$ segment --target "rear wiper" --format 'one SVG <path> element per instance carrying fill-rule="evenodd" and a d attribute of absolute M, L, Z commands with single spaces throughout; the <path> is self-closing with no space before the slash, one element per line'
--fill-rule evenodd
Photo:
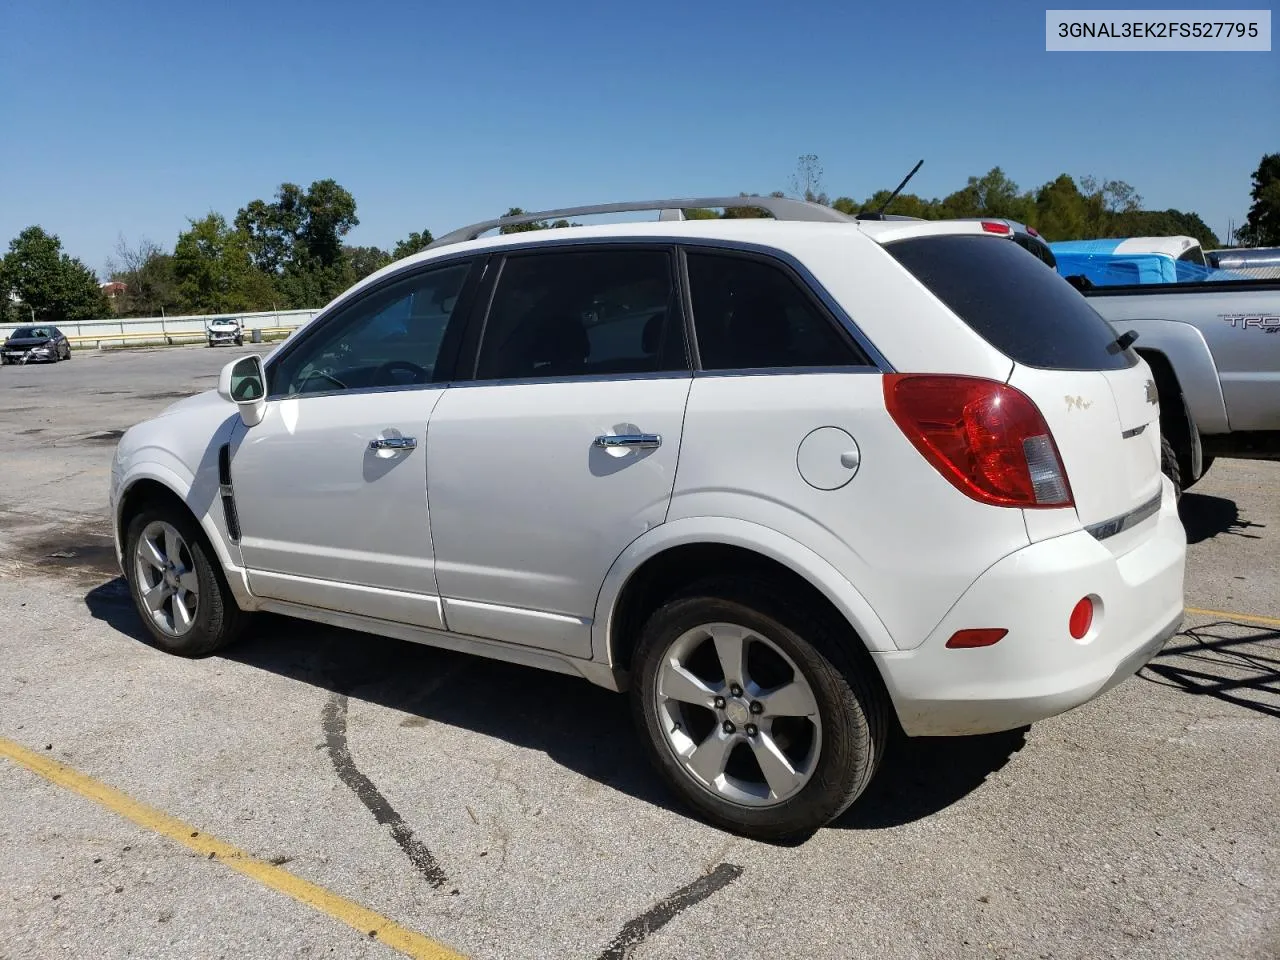
<path fill-rule="evenodd" d="M 1120 335 L 1113 341 L 1112 348 L 1113 352 L 1122 352 L 1128 349 L 1139 337 L 1139 333 L 1132 329 Z"/>

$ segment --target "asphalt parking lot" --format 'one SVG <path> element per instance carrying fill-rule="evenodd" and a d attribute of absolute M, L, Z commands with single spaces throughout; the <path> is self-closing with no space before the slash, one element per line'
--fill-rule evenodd
<path fill-rule="evenodd" d="M 239 351 L 199 348 L 76 354 L 71 363 L 0 370 L 0 959 L 373 957 L 593 958 L 1277 958 L 1280 947 L 1280 464 L 1221 460 L 1182 503 L 1190 542 L 1185 629 L 1142 674 L 1075 712 L 1006 735 L 900 744 L 869 794 L 836 825 L 793 847 L 756 844 L 708 828 L 675 805 L 644 762 L 622 698 L 567 677 L 270 616 L 224 655 L 186 662 L 148 647 L 113 560 L 106 501 L 111 455 L 120 432 L 182 396 L 215 386 L 218 368 Z"/>

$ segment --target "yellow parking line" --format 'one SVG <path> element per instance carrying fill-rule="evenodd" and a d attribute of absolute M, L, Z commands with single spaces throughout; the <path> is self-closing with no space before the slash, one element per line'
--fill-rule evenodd
<path fill-rule="evenodd" d="M 33 752 L 0 736 L 0 755 L 52 782 L 97 803 L 147 829 L 180 843 L 208 858 L 213 859 L 269 887 L 348 925 L 367 937 L 373 938 L 415 960 L 465 960 L 460 954 L 371 910 L 203 833 L 186 823 L 139 802 L 95 779 L 52 759 Z"/>
<path fill-rule="evenodd" d="M 1276 618 L 1235 612 L 1206 609 L 1191 607 L 1184 607 L 1185 612 L 1192 615 L 1245 621 L 1275 627 L 1280 627 L 1280 618 Z"/>

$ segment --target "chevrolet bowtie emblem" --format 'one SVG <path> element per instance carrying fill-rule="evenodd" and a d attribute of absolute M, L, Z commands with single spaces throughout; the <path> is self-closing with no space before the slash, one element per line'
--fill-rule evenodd
<path fill-rule="evenodd" d="M 1154 380 L 1148 379 L 1145 386 L 1146 401 L 1153 405 L 1158 405 L 1159 401 L 1158 391 Z"/>

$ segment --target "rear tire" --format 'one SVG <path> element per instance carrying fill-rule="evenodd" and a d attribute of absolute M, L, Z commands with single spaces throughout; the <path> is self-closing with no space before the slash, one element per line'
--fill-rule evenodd
<path fill-rule="evenodd" d="M 1175 501 L 1180 501 L 1183 489 L 1179 461 L 1176 453 L 1168 438 L 1161 435 L 1161 470 L 1172 482 L 1175 494 Z"/>
<path fill-rule="evenodd" d="M 240 634 L 249 616 L 240 610 L 227 584 L 216 555 L 192 515 L 175 504 L 156 503 L 145 506 L 129 522 L 125 538 L 124 563 L 125 575 L 138 612 L 155 646 L 167 652 L 186 657 L 202 657 L 232 642 Z"/>
<path fill-rule="evenodd" d="M 677 794 L 706 819 L 724 829 L 761 840 L 776 841 L 807 836 L 842 814 L 866 788 L 881 760 L 889 727 L 887 699 L 870 664 L 849 664 L 834 627 L 767 581 L 734 578 L 704 581 L 665 603 L 648 618 L 633 659 L 632 710 L 651 762 Z"/>

